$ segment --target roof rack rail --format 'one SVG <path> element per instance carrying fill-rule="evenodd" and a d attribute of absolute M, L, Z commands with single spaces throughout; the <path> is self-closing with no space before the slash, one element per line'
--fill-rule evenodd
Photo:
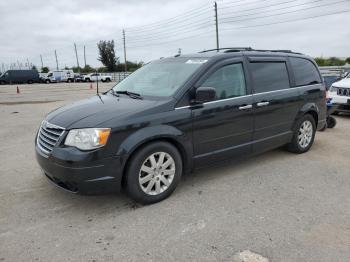
<path fill-rule="evenodd" d="M 254 49 L 250 47 L 228 47 L 230 48 L 226 48 L 212 49 L 200 51 L 199 53 L 213 52 L 215 51 L 217 52 L 222 51 L 225 53 L 234 52 L 249 51 L 266 52 L 275 52 L 288 53 L 297 54 L 301 54 L 303 53 L 294 52 L 291 50 L 268 50 L 258 49 Z"/>
<path fill-rule="evenodd" d="M 255 50 L 253 51 L 268 52 L 274 52 L 289 53 L 298 54 L 302 54 L 302 53 L 291 51 L 293 50 Z"/>
<path fill-rule="evenodd" d="M 246 51 L 250 51 L 254 50 L 250 47 L 230 47 L 228 48 L 224 48 L 214 49 L 204 50 L 199 52 L 199 53 L 203 53 L 216 51 L 233 52 Z"/>

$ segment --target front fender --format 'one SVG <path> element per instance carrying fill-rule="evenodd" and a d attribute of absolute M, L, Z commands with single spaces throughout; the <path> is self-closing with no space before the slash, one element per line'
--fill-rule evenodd
<path fill-rule="evenodd" d="M 122 157 L 124 166 L 125 165 L 130 155 L 138 148 L 142 145 L 149 142 L 161 139 L 165 139 L 171 142 L 179 149 L 180 153 L 183 157 L 185 168 L 191 166 L 189 159 L 191 159 L 193 152 L 192 141 L 191 136 L 172 126 L 164 125 L 159 125 L 157 126 L 146 127 L 138 130 L 126 138 L 120 145 L 117 151 L 117 155 Z"/>

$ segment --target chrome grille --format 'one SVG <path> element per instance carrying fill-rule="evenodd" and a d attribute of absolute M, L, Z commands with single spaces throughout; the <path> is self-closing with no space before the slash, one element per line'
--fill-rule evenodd
<path fill-rule="evenodd" d="M 337 88 L 337 95 L 342 96 L 350 96 L 350 89 L 348 88 Z"/>
<path fill-rule="evenodd" d="M 58 140 L 63 133 L 65 129 L 47 122 L 48 121 L 43 121 L 38 132 L 37 141 L 37 145 L 43 152 L 47 154 L 51 153 L 51 152 L 53 148 L 56 144 Z"/>

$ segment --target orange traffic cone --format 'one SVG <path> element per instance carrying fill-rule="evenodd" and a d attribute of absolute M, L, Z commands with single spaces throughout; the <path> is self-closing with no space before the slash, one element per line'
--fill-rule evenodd
<path fill-rule="evenodd" d="M 90 85 L 90 89 L 93 89 L 93 86 L 91 82 Z"/>
<path fill-rule="evenodd" d="M 17 87 L 17 91 L 16 89 L 17 94 L 20 94 L 20 91 L 18 85 Z"/>

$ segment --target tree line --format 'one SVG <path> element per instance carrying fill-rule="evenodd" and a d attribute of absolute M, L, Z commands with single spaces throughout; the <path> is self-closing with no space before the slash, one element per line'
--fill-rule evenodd
<path fill-rule="evenodd" d="M 342 65 L 350 64 L 350 57 L 343 59 L 336 57 L 325 58 L 321 57 L 316 57 L 315 60 L 319 67 L 320 66 L 344 66 Z"/>

